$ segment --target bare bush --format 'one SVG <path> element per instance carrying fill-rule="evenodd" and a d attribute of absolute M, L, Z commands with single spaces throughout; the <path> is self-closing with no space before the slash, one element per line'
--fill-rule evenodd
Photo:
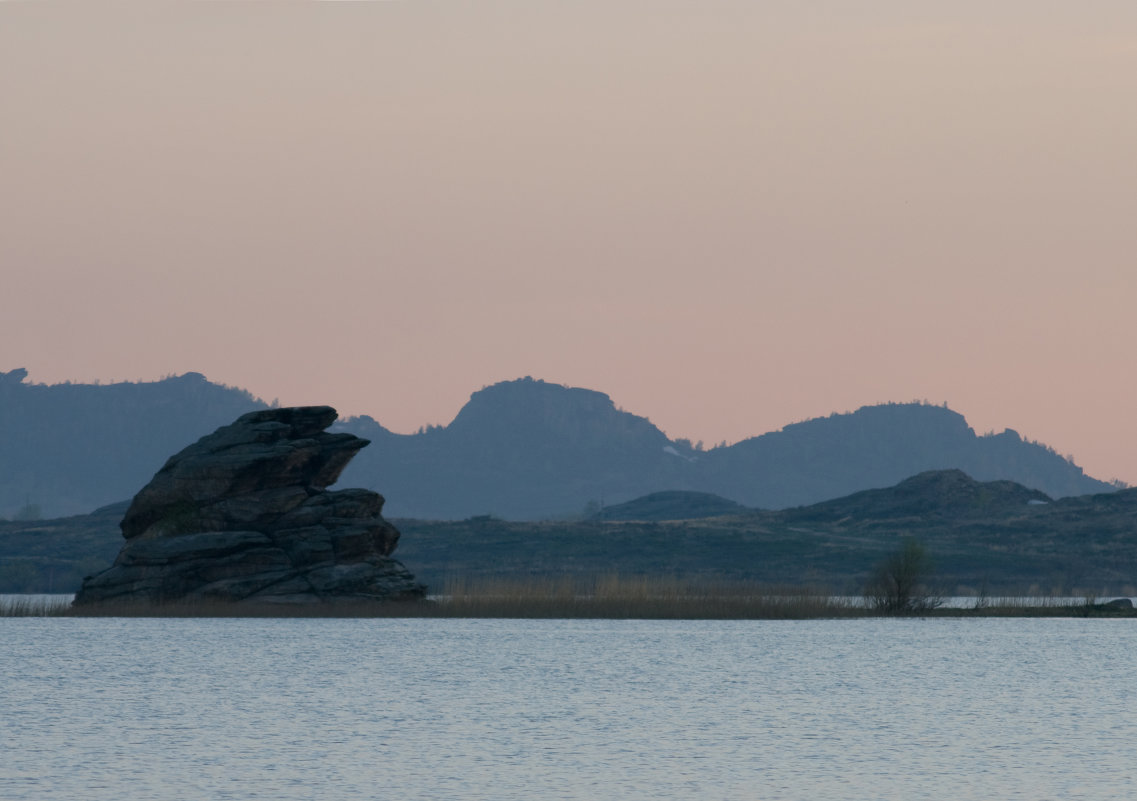
<path fill-rule="evenodd" d="M 888 614 L 918 613 L 937 608 L 943 603 L 942 596 L 931 589 L 929 585 L 932 569 L 931 560 L 924 546 L 912 538 L 905 538 L 898 550 L 890 554 L 875 567 L 864 592 L 867 605 L 876 611 Z"/>

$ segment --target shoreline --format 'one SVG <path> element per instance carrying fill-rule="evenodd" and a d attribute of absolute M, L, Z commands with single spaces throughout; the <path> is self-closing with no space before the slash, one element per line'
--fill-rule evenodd
<path fill-rule="evenodd" d="M 120 618 L 135 617 L 191 618 L 438 618 L 461 619 L 631 619 L 654 620 L 803 620 L 893 618 L 1073 618 L 1120 619 L 1137 618 L 1137 612 L 1129 598 L 1006 596 L 944 599 L 932 597 L 903 611 L 886 611 L 874 608 L 863 598 L 834 596 L 815 588 L 759 587 L 745 585 L 696 587 L 673 582 L 608 578 L 583 591 L 575 582 L 496 582 L 473 586 L 455 585 L 445 594 L 426 599 L 366 601 L 348 599 L 306 604 L 231 602 L 200 600 L 153 604 L 134 602 L 107 602 L 81 607 L 71 606 L 71 595 L 0 595 L 0 617 Z"/>

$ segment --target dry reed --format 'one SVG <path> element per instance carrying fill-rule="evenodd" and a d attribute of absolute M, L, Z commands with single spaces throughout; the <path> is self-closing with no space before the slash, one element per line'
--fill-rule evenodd
<path fill-rule="evenodd" d="M 69 607 L 69 602 L 66 598 L 35 596 L 9 596 L 0 598 L 0 617 L 37 617 L 58 616 L 66 613 Z"/>
<path fill-rule="evenodd" d="M 530 618 L 733 619 L 784 619 L 838 617 L 860 614 L 854 605 L 821 589 L 804 587 L 781 587 L 741 582 L 701 582 L 669 578 L 610 575 L 597 577 L 509 578 L 451 581 L 437 601 L 437 615 L 449 617 Z"/>

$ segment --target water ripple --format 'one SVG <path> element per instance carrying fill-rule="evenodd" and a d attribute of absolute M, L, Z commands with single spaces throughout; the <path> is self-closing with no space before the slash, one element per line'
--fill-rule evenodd
<path fill-rule="evenodd" d="M 1136 633 L 1128 621 L 1058 620 L 984 620 L 728 621 L 724 622 L 233 619 L 211 620 L 0 618 L 1 797 L 5 799 L 291 799 L 389 797 L 435 799 L 711 798 L 716 799 L 1015 799 L 1132 797 L 1135 784 L 1129 746 L 1137 732 L 1128 683 Z"/>

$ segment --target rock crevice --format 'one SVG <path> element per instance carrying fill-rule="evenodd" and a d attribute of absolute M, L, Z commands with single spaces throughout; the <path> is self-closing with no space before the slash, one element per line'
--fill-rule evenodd
<path fill-rule="evenodd" d="M 75 600 L 76 606 L 111 601 L 163 602 L 204 600 L 303 603 L 327 600 L 386 600 L 424 597 L 425 589 L 392 555 L 400 533 L 382 517 L 383 496 L 364 489 L 327 491 L 354 455 L 369 442 L 352 435 L 325 432 L 338 416 L 330 406 L 262 410 L 246 414 L 174 455 L 132 501 L 120 525 L 126 541 L 111 568 L 85 580 Z"/>

